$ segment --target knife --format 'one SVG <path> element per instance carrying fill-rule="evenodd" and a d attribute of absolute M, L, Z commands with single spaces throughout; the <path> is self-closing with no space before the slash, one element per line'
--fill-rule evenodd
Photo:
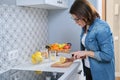
<path fill-rule="evenodd" d="M 75 55 L 73 54 L 69 54 L 71 53 L 67 54 L 69 53 L 58 53 L 58 56 L 62 56 L 67 58 L 71 58 Z"/>

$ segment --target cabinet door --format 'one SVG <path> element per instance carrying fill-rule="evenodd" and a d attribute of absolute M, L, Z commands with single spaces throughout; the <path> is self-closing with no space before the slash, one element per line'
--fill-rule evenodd
<path fill-rule="evenodd" d="M 67 3 L 68 0 L 58 0 L 59 6 L 62 7 L 67 7 L 68 3 L 67 5 L 68 1 Z"/>
<path fill-rule="evenodd" d="M 45 4 L 54 5 L 55 6 L 59 6 L 58 1 L 59 0 L 45 0 Z"/>
<path fill-rule="evenodd" d="M 67 8 L 67 0 L 16 0 L 16 4 L 19 6 L 27 6 L 40 8 L 51 9 L 62 9 Z"/>
<path fill-rule="evenodd" d="M 26 6 L 37 5 L 35 4 L 39 5 L 37 4 L 43 4 L 44 2 L 44 0 L 16 0 L 16 5 L 21 6 Z"/>

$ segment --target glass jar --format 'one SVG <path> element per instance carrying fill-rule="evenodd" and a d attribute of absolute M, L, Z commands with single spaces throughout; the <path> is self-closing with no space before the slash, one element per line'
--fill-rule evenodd
<path fill-rule="evenodd" d="M 56 59 L 56 51 L 49 51 L 49 57 L 51 61 L 55 61 Z"/>

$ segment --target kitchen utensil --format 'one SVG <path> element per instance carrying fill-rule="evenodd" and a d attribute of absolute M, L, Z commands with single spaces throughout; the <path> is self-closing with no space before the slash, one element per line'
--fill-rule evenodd
<path fill-rule="evenodd" d="M 67 58 L 71 58 L 75 55 L 70 53 L 69 54 L 67 53 L 58 53 L 58 56 L 62 56 Z"/>

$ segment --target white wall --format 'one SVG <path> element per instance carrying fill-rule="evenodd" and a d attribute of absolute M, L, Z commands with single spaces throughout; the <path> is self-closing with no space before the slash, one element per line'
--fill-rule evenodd
<path fill-rule="evenodd" d="M 48 18 L 48 20 L 49 24 L 48 22 L 49 28 L 49 43 L 53 43 L 56 42 L 61 43 L 68 42 L 72 43 L 72 51 L 80 50 L 80 39 L 81 27 L 77 25 L 74 21 L 75 20 L 72 20 L 70 13 L 69 15 L 69 10 L 74 0 L 68 0 L 69 3 L 67 4 L 69 5 L 68 9 L 61 10 L 57 10 L 49 11 Z M 96 9 L 100 7 L 97 7 L 97 1 L 95 0 L 88 0 L 96 7 Z"/>
<path fill-rule="evenodd" d="M 48 17 L 49 27 L 49 42 L 52 43 L 56 42 L 61 43 L 68 42 L 72 43 L 72 50 L 79 50 L 79 43 L 80 45 L 79 41 L 80 39 L 79 35 L 80 37 L 81 28 L 76 24 L 75 23 L 72 19 L 70 14 L 69 13 L 69 9 L 71 5 L 73 2 L 73 0 L 69 0 L 69 7 L 68 9 L 60 10 L 49 11 Z"/>

